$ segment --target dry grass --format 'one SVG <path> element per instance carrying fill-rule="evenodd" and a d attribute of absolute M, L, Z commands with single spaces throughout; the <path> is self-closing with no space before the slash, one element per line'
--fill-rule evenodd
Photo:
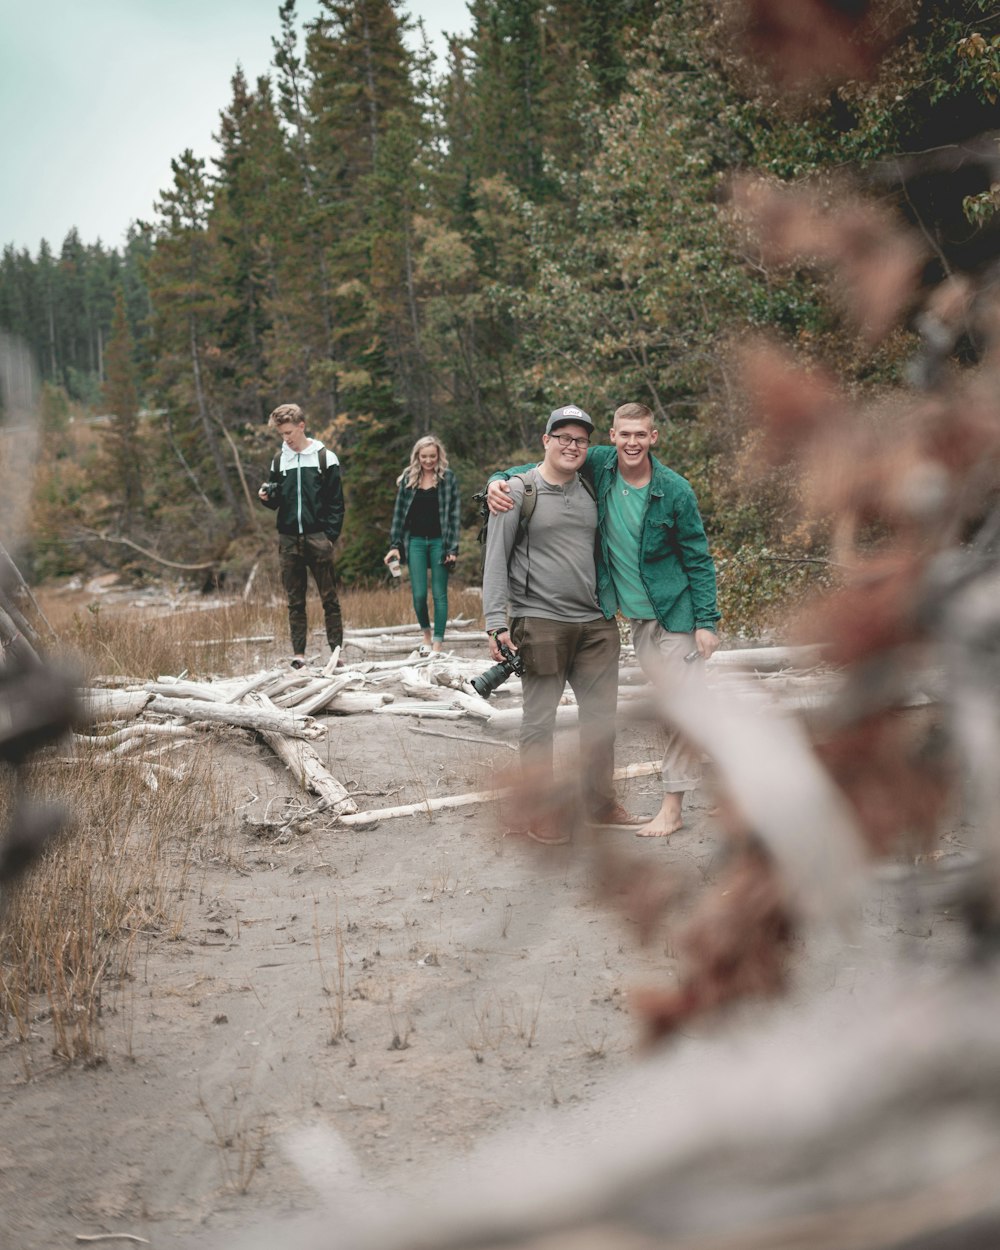
<path fill-rule="evenodd" d="M 205 855 L 217 855 L 234 822 L 225 779 L 213 765 L 212 750 L 202 742 L 170 757 L 171 767 L 183 766 L 180 779 L 161 771 L 157 790 L 150 790 L 141 771 L 125 757 L 98 768 L 82 757 L 71 763 L 56 763 L 56 751 L 40 754 L 25 780 L 33 798 L 59 800 L 71 795 L 75 827 L 26 879 L 4 897 L 0 920 L 0 1031 L 26 1041 L 48 1021 L 54 1054 L 66 1060 L 99 1061 L 105 1054 L 104 1022 L 108 1003 L 117 996 L 123 1011 L 129 1011 L 127 990 L 138 942 L 154 935 L 171 936 L 183 923 L 182 889 L 190 866 Z M 163 595 L 147 607 L 101 602 L 93 595 L 40 595 L 42 607 L 58 638 L 54 651 L 70 654 L 90 682 L 100 675 L 145 679 L 186 670 L 193 676 L 247 672 L 251 647 L 258 653 L 267 643 L 248 644 L 244 639 L 273 637 L 280 648 L 286 636 L 286 606 L 264 579 L 254 600 L 211 604 L 184 595 L 171 604 Z M 407 588 L 388 587 L 344 592 L 342 599 L 346 624 L 359 628 L 403 624 L 413 620 Z M 343 953 L 338 934 L 338 969 L 332 991 L 333 1037 L 343 1033 Z M 478 594 L 454 590 L 450 614 L 478 618 L 482 606 Z M 14 778 L 0 772 L 0 820 L 13 802 Z M 30 1048 L 22 1049 L 27 1074 Z M 310 599 L 314 620 L 319 606 Z"/>
<path fill-rule="evenodd" d="M 72 795 L 73 829 L 30 875 L 8 893 L 0 920 L 0 1028 L 26 1041 L 39 1021 L 50 1021 L 53 1053 L 67 1060 L 97 1061 L 104 1056 L 103 1024 L 106 994 L 123 990 L 129 981 L 138 937 L 169 931 L 197 833 L 216 822 L 220 811 L 229 806 L 212 762 L 212 752 L 202 746 L 192 749 L 181 781 L 164 774 L 157 790 L 149 790 L 136 767 L 124 758 L 110 767 L 94 768 L 84 758 L 66 765 L 41 756 L 26 780 L 34 797 L 56 799 Z M 12 786 L 9 775 L 0 780 L 0 804 L 9 808 Z"/>
<path fill-rule="evenodd" d="M 271 592 L 266 579 L 249 601 L 179 598 L 174 605 L 157 603 L 144 607 L 110 604 L 81 592 L 71 596 L 40 595 L 43 609 L 62 645 L 71 652 L 89 679 L 99 676 L 132 677 L 143 680 L 186 671 L 191 677 L 246 672 L 263 650 L 273 645 L 281 655 L 287 647 L 287 614 L 283 596 Z M 341 600 L 346 628 L 371 628 L 404 624 L 414 621 L 408 586 L 342 591 Z M 449 601 L 450 615 L 478 620 L 481 616 L 481 597 L 478 591 L 452 589 Z M 319 604 L 311 592 L 308 605 L 312 627 L 320 624 Z"/>

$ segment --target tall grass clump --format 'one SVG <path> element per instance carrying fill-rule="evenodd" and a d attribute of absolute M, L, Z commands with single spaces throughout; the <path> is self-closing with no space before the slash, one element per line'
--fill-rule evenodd
<path fill-rule="evenodd" d="M 26 784 L 37 798 L 60 801 L 72 810 L 72 824 L 59 844 L 21 881 L 4 895 L 0 912 L 0 1029 L 25 1041 L 39 1021 L 49 1018 L 53 1053 L 66 1060 L 98 1061 L 104 1054 L 103 1027 L 107 994 L 122 989 L 131 976 L 137 941 L 169 930 L 190 859 L 195 836 L 222 806 L 210 751 L 192 751 L 180 781 L 163 772 L 155 790 L 150 789 L 139 768 L 125 757 L 97 768 L 83 758 L 62 764 L 56 757 L 42 757 L 29 771 Z M 0 807 L 8 812 L 13 794 L 10 775 L 0 778 Z"/>
<path fill-rule="evenodd" d="M 185 671 L 192 677 L 246 670 L 248 638 L 264 640 L 275 635 L 277 612 L 271 605 L 237 600 L 203 610 L 182 603 L 172 610 L 111 608 L 94 602 L 77 611 L 57 628 L 65 644 L 76 654 L 89 679 L 104 677 L 147 679 Z"/>
<path fill-rule="evenodd" d="M 409 583 L 404 579 L 403 584 L 378 586 L 370 588 L 351 588 L 340 595 L 346 628 L 371 628 L 413 623 L 414 631 L 418 630 L 413 611 Z M 479 620 L 482 614 L 482 597 L 479 588 L 458 588 L 453 584 L 449 589 L 449 617 Z"/>

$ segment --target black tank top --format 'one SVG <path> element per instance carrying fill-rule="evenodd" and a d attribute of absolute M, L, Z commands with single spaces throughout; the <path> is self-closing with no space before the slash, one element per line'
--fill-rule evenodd
<path fill-rule="evenodd" d="M 417 488 L 408 515 L 408 525 L 411 535 L 426 538 L 440 538 L 441 534 L 437 486 L 426 489 Z"/>

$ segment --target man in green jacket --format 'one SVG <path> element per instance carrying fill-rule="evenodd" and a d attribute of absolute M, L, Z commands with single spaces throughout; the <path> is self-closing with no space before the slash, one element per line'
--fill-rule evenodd
<path fill-rule="evenodd" d="M 652 411 L 641 403 L 628 403 L 616 409 L 610 434 L 612 446 L 590 447 L 583 472 L 592 474 L 598 503 L 598 528 L 603 557 L 598 589 L 601 607 L 609 615 L 616 607 L 629 619 L 637 657 L 652 681 L 670 690 L 702 683 L 701 661 L 709 659 L 718 646 L 715 569 L 693 491 L 687 481 L 657 460 L 650 452 L 658 438 Z M 681 827 L 683 796 L 701 782 L 700 759 L 678 732 L 669 730 L 662 770 L 664 796 L 659 812 L 637 832 L 639 836 L 667 836 Z M 531 466 L 522 466 L 491 477 L 488 493 L 490 511 L 501 512 L 510 507 L 506 478 Z"/>
<path fill-rule="evenodd" d="M 277 512 L 280 572 L 288 603 L 288 617 L 293 653 L 292 668 L 304 667 L 307 638 L 307 570 L 312 572 L 323 608 L 327 640 L 333 652 L 343 643 L 342 615 L 335 583 L 334 547 L 342 528 L 345 509 L 338 456 L 305 433 L 305 418 L 297 404 L 283 404 L 270 413 L 267 423 L 281 435 L 283 447 L 272 463 L 270 479 L 259 488 L 258 497 L 265 507 Z"/>

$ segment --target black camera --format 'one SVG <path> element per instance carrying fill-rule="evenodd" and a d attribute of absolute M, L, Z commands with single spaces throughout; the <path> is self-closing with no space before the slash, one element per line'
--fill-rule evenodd
<path fill-rule="evenodd" d="M 261 484 L 261 489 L 269 499 L 274 497 L 277 493 L 278 485 L 275 481 L 267 481 Z"/>
<path fill-rule="evenodd" d="M 497 645 L 504 659 L 488 669 L 478 677 L 471 679 L 471 686 L 485 700 L 512 675 L 522 676 L 524 672 L 524 662 L 519 653 L 512 650 L 497 638 Z"/>

